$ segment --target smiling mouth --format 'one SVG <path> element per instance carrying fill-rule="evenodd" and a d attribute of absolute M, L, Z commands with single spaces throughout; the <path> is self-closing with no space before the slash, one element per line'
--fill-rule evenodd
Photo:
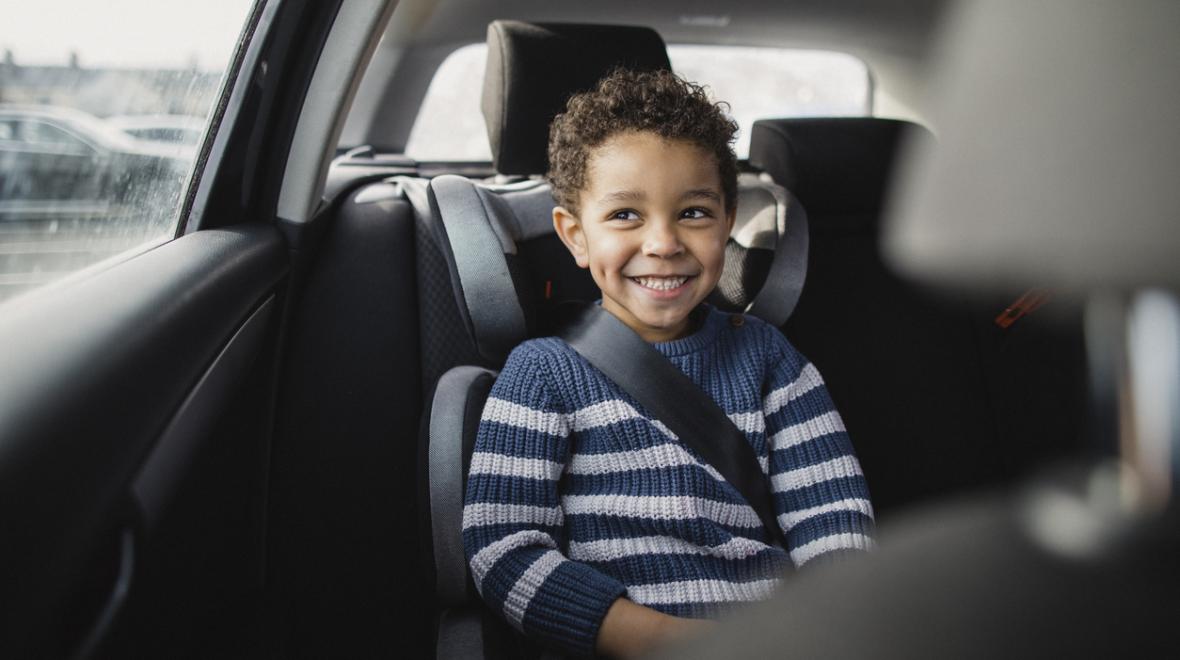
<path fill-rule="evenodd" d="M 690 278 L 690 276 L 669 276 L 665 277 L 651 276 L 643 276 L 630 278 L 641 286 L 650 289 L 658 291 L 669 291 L 682 287 Z"/>

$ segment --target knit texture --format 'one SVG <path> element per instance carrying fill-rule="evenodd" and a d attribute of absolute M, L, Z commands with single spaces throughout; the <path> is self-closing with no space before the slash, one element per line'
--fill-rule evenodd
<path fill-rule="evenodd" d="M 864 478 L 844 428 L 816 369 L 774 328 L 752 316 L 735 325 L 728 315 L 709 306 L 699 331 L 683 339 L 653 345 L 718 403 L 751 444 L 772 489 L 776 517 L 788 543 L 786 550 L 773 546 L 758 516 L 733 486 L 631 397 L 558 338 L 532 339 L 515 348 L 491 391 L 482 416 L 470 467 L 462 535 L 475 584 L 485 601 L 520 631 L 571 654 L 590 655 L 606 609 L 620 596 L 671 615 L 712 618 L 734 604 L 768 598 L 785 568 L 872 546 L 873 515 Z"/>

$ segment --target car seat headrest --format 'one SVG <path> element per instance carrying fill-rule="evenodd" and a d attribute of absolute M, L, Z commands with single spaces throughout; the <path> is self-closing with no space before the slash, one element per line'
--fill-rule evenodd
<path fill-rule="evenodd" d="M 425 191 L 440 247 L 447 262 L 459 314 L 481 358 L 489 365 L 501 365 L 514 346 L 529 337 L 552 333 L 558 304 L 569 301 L 593 301 L 601 295 L 587 271 L 578 268 L 553 230 L 551 213 L 554 203 L 548 183 L 532 180 L 503 185 L 481 185 L 456 175 L 442 175 L 431 180 Z M 807 265 L 807 218 L 802 206 L 781 187 L 747 178 L 740 182 L 738 215 L 726 252 L 726 263 L 720 283 L 709 302 L 729 311 L 747 311 L 780 326 L 786 321 L 799 298 Z"/>
<path fill-rule="evenodd" d="M 708 300 L 713 305 L 728 311 L 751 313 L 780 327 L 790 316 L 801 292 L 806 273 L 809 234 L 806 213 L 801 204 L 784 188 L 743 173 L 739 179 L 737 215 L 726 248 L 725 263 L 718 285 Z"/>
<path fill-rule="evenodd" d="M 897 147 L 905 132 L 916 130 L 926 133 L 919 125 L 899 120 L 850 117 L 846 118 L 806 118 L 763 120 L 756 121 L 752 127 L 749 160 L 751 165 L 767 173 L 777 182 L 793 192 L 812 213 L 878 213 L 881 209 Z"/>
<path fill-rule="evenodd" d="M 549 126 L 554 116 L 563 110 L 570 95 L 590 89 L 613 68 L 621 66 L 637 70 L 671 69 L 663 39 L 652 29 L 639 27 L 583 24 L 535 24 L 498 19 L 489 25 L 487 33 L 488 55 L 481 103 L 495 168 L 500 174 L 515 175 L 544 174 L 547 170 L 547 149 Z"/>

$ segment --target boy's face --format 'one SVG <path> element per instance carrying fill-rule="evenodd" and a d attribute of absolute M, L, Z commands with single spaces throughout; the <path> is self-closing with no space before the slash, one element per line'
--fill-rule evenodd
<path fill-rule="evenodd" d="M 585 187 L 580 194 L 580 212 L 578 216 L 561 207 L 554 208 L 554 223 L 558 234 L 582 268 L 588 268 L 603 296 L 603 306 L 649 342 L 673 340 L 688 334 L 688 314 L 714 289 L 721 275 L 726 243 L 734 218 L 726 213 L 718 166 L 712 153 L 688 141 L 666 140 L 651 132 L 618 133 L 590 152 Z"/>

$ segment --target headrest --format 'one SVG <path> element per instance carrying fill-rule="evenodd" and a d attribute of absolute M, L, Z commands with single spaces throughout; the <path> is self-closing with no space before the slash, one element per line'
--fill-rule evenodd
<path fill-rule="evenodd" d="M 1051 287 L 1057 292 L 1078 294 L 1156 287 L 1180 288 L 1180 234 L 1176 225 L 1180 202 L 1180 134 L 1176 121 L 1180 84 L 1174 65 L 1180 58 L 1180 42 L 1174 34 L 1180 22 L 1180 3 L 1165 1 L 1134 3 L 1096 3 L 1079 12 L 1068 0 L 1012 3 L 1008 11 L 994 3 L 956 3 L 941 36 L 942 52 L 932 73 L 930 117 L 939 128 L 939 143 L 914 149 L 900 178 L 898 203 L 887 226 L 886 254 L 903 272 L 926 280 L 971 287 Z M 1095 43 L 1126 44 L 1118 48 L 1096 48 Z"/>
<path fill-rule="evenodd" d="M 556 305 L 566 301 L 597 299 L 600 295 L 587 271 L 579 269 L 554 232 L 551 213 L 554 203 L 548 183 L 532 180 L 503 185 L 482 185 L 452 174 L 432 178 L 423 193 L 429 210 L 448 267 L 460 317 L 479 354 L 490 365 L 501 365 L 513 347 L 528 337 L 550 333 Z M 807 217 L 800 204 L 779 186 L 747 179 L 740 182 L 738 215 L 726 252 L 726 263 L 718 289 L 709 301 L 725 310 L 750 312 L 778 326 L 786 321 L 799 297 L 807 265 Z M 407 194 L 417 195 L 411 181 L 404 184 Z"/>
<path fill-rule="evenodd" d="M 535 24 L 497 19 L 489 25 L 487 33 L 488 52 L 482 99 L 482 108 L 495 168 L 500 174 L 519 175 L 541 174 L 547 172 L 547 147 L 549 126 L 554 116 L 563 110 L 569 96 L 592 88 L 613 69 L 620 66 L 636 70 L 671 69 L 664 42 L 654 30 L 639 27 L 579 24 Z"/>
<path fill-rule="evenodd" d="M 925 130 L 915 124 L 899 120 L 859 118 L 799 118 L 756 121 L 752 127 L 749 160 L 751 165 L 767 173 L 777 182 L 793 192 L 812 214 L 843 213 L 876 213 L 880 211 L 889 180 L 897 146 L 902 136 L 910 129 Z"/>

